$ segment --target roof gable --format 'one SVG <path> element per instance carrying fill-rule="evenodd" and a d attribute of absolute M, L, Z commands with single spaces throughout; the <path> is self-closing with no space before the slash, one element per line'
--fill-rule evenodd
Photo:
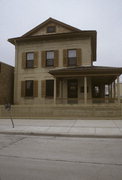
<path fill-rule="evenodd" d="M 25 37 L 32 36 L 51 34 L 62 33 L 74 32 L 78 32 L 81 31 L 81 30 L 74 27 L 66 24 L 62 22 L 52 18 L 50 18 L 48 19 L 31 30 L 26 33 L 21 37 Z M 56 30 L 55 32 L 51 33 L 47 33 L 47 27 L 48 27 L 50 26 L 55 26 Z"/>

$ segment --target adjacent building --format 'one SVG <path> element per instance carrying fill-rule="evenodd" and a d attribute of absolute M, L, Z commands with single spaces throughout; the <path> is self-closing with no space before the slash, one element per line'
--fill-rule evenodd
<path fill-rule="evenodd" d="M 2 105 L 8 103 L 12 104 L 13 102 L 13 98 L 14 82 L 14 67 L 9 65 L 2 62 L 0 62 L 0 105 Z"/>
<path fill-rule="evenodd" d="M 122 72 L 122 68 L 113 67 L 95 66 L 92 64 L 96 61 L 97 37 L 97 32 L 94 30 L 81 30 L 71 26 L 59 21 L 52 18 L 49 18 L 44 22 L 20 37 L 14 38 L 7 40 L 11 43 L 15 45 L 16 56 L 15 57 L 15 66 L 14 89 L 14 104 L 28 104 L 32 105 L 43 104 L 82 104 L 103 102 L 101 103 L 109 102 L 120 102 L 120 98 L 119 77 Z M 117 92 L 115 89 L 115 82 L 117 82 Z"/>

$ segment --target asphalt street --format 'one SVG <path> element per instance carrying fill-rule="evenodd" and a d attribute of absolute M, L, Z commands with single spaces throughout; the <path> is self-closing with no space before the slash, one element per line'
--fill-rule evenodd
<path fill-rule="evenodd" d="M 34 136 L 12 135 L 2 135 L 1 133 L 0 138 L 0 180 L 58 180 L 116 180 L 122 180 L 122 139 L 96 138 L 71 138 L 51 136 L 49 137 Z"/>

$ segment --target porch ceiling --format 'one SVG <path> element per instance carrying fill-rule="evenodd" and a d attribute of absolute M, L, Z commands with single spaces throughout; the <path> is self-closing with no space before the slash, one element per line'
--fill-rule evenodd
<path fill-rule="evenodd" d="M 118 77 L 116 75 L 112 75 L 106 76 L 102 75 L 104 76 L 93 76 L 91 77 L 93 84 L 110 84 L 114 81 L 116 81 L 114 80 Z"/>

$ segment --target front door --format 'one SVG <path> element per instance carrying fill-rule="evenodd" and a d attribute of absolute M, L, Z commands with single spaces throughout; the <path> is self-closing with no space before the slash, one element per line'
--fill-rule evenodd
<path fill-rule="evenodd" d="M 75 79 L 71 79 L 73 80 L 68 80 L 68 103 L 77 103 L 78 93 L 78 81 Z"/>

